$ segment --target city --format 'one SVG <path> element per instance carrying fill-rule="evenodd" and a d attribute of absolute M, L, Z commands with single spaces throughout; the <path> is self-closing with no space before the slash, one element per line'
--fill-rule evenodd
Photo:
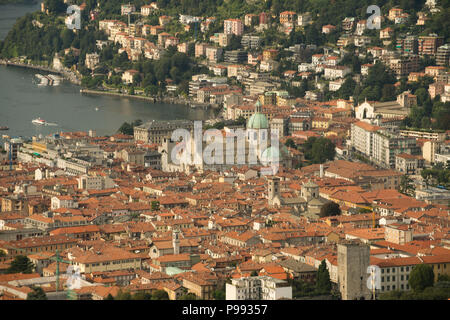
<path fill-rule="evenodd" d="M 25 4 L 30 11 L 11 24 L 0 43 L 0 77 L 5 89 L 10 73 L 29 82 L 41 102 L 54 95 L 81 101 L 72 106 L 48 102 L 50 109 L 42 118 L 6 107 L 21 104 L 6 97 L 8 88 L 0 93 L 0 300 L 262 300 L 450 300 L 450 8 L 447 0 L 399 1 L 280 1 L 227 1 L 169 0 L 147 1 L 46 0 Z M 223 311 L 209 305 L 188 304 L 179 315 L 216 315 L 226 312 L 266 312 L 262 304 L 243 311 L 228 305 Z M 1 6 L 18 6 L 19 1 L 10 0 Z M 108 109 L 110 101 L 119 101 L 121 106 Z M 72 120 L 70 113 L 80 111 L 80 117 Z"/>

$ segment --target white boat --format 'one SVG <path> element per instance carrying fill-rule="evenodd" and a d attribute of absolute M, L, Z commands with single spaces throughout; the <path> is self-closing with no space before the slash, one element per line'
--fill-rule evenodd
<path fill-rule="evenodd" d="M 49 83 L 49 79 L 44 76 L 39 74 L 35 74 L 35 75 L 40 81 L 40 83 L 38 83 L 38 86 L 47 86 Z"/>
<path fill-rule="evenodd" d="M 46 125 L 46 121 L 41 119 L 42 118 L 38 118 L 33 120 L 32 121 L 33 124 L 42 125 Z"/>

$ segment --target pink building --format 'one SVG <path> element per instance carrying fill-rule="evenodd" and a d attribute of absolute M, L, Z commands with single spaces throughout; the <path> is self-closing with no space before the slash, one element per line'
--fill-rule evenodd
<path fill-rule="evenodd" d="M 239 19 L 226 19 L 228 20 L 224 20 L 224 33 L 227 34 L 233 34 L 239 36 L 241 36 L 242 35 L 244 30 L 244 26 L 243 22 Z"/>

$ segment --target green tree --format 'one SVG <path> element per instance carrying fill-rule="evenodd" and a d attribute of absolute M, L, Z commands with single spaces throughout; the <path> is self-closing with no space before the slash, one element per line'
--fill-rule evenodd
<path fill-rule="evenodd" d="M 45 0 L 44 3 L 46 8 L 48 9 L 49 13 L 56 14 L 62 13 L 66 11 L 66 6 L 63 0 Z"/>
<path fill-rule="evenodd" d="M 296 149 L 295 148 L 297 147 L 294 141 L 290 138 L 288 138 L 285 143 L 285 146 L 292 148 Z"/>
<path fill-rule="evenodd" d="M 150 293 L 144 292 L 138 292 L 132 296 L 132 300 L 150 300 L 152 299 L 152 295 Z"/>
<path fill-rule="evenodd" d="M 415 190 L 414 183 L 413 185 L 413 180 L 408 176 L 407 175 L 403 175 L 401 178 L 401 180 L 399 186 L 399 192 L 404 194 L 407 195 L 413 195 Z"/>
<path fill-rule="evenodd" d="M 185 294 L 179 297 L 177 300 L 197 300 L 197 296 L 195 294 L 191 293 L 186 293 L 188 294 Z"/>
<path fill-rule="evenodd" d="M 35 267 L 33 263 L 30 261 L 28 257 L 23 255 L 20 255 L 15 257 L 11 264 L 6 273 L 28 273 L 26 274 L 32 273 Z"/>
<path fill-rule="evenodd" d="M 320 211 L 320 216 L 323 217 L 340 215 L 341 213 L 340 205 L 332 201 L 330 201 L 323 205 Z"/>
<path fill-rule="evenodd" d="M 115 300 L 131 300 L 132 298 L 132 296 L 130 292 L 128 291 L 123 291 L 120 288 L 117 294 L 114 299 Z"/>
<path fill-rule="evenodd" d="M 133 135 L 134 133 L 133 126 L 127 122 L 124 122 L 118 130 L 120 133 L 128 135 Z"/>
<path fill-rule="evenodd" d="M 325 260 L 322 260 L 317 272 L 316 287 L 316 289 L 317 293 L 322 294 L 326 294 L 330 293 L 332 286 L 328 269 Z"/>
<path fill-rule="evenodd" d="M 106 300 L 114 300 L 114 297 L 110 294 L 109 293 L 105 299 Z"/>
<path fill-rule="evenodd" d="M 215 290 L 213 295 L 215 300 L 225 300 L 225 289 L 219 289 Z"/>
<path fill-rule="evenodd" d="M 48 300 L 47 296 L 43 289 L 40 287 L 33 286 L 31 289 L 34 291 L 28 293 L 27 296 L 27 300 Z"/>
<path fill-rule="evenodd" d="M 315 137 L 311 137 L 304 143 L 303 148 L 304 153 L 306 159 L 311 161 L 314 163 L 323 163 L 328 160 L 333 160 L 336 153 L 335 148 L 335 144 L 330 140 L 326 138 L 322 137 L 317 138 Z"/>
<path fill-rule="evenodd" d="M 151 204 L 151 210 L 154 211 L 158 211 L 160 207 L 160 205 L 159 201 L 152 201 Z"/>
<path fill-rule="evenodd" d="M 153 293 L 152 298 L 152 300 L 169 300 L 169 297 L 167 292 L 163 290 L 157 290 Z"/>
<path fill-rule="evenodd" d="M 410 274 L 409 282 L 409 286 L 416 292 L 422 292 L 425 288 L 433 286 L 434 280 L 434 273 L 432 267 L 425 264 L 415 265 Z"/>

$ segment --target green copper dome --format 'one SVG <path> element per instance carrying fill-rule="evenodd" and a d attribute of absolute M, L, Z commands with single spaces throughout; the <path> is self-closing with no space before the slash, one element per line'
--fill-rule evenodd
<path fill-rule="evenodd" d="M 269 127 L 269 123 L 265 115 L 261 113 L 254 113 L 249 119 L 247 123 L 247 129 L 268 129 Z"/>

